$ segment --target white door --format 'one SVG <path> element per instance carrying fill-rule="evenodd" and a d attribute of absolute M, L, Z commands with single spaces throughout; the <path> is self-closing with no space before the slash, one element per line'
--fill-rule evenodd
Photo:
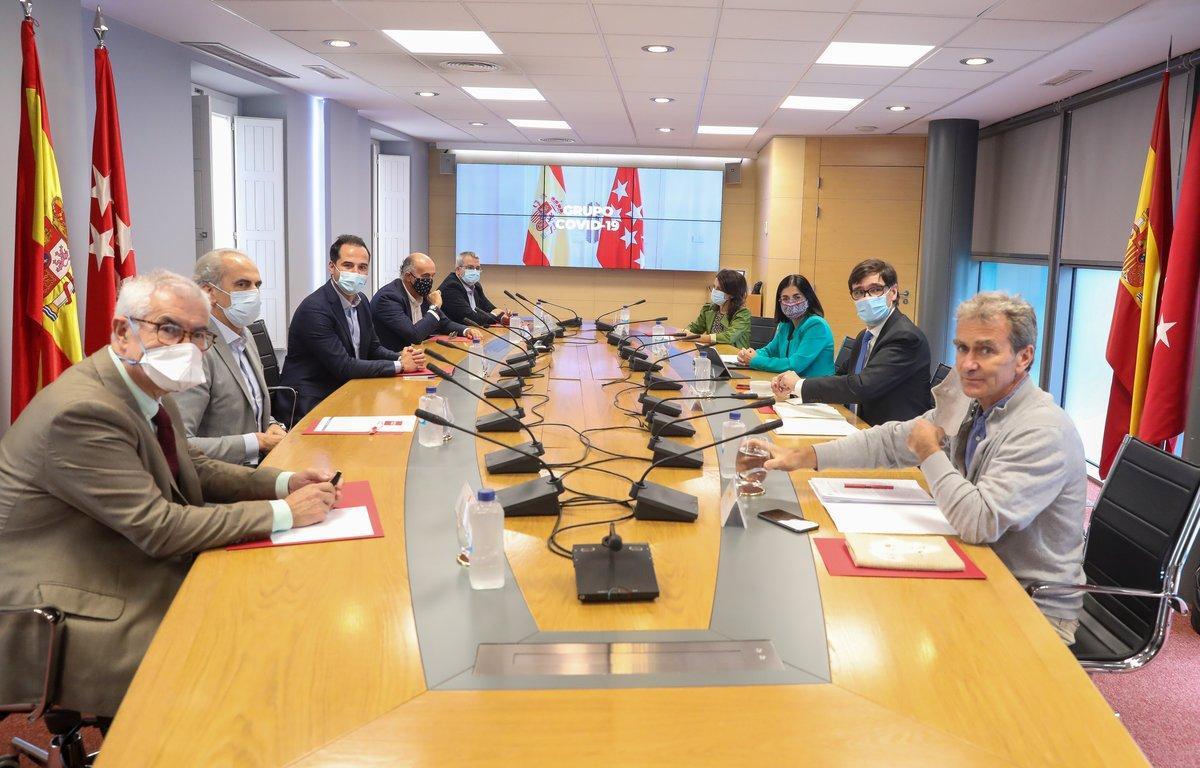
<path fill-rule="evenodd" d="M 235 245 L 258 265 L 262 280 L 262 316 L 275 348 L 282 349 L 286 346 L 286 259 L 284 205 L 283 120 L 234 116 L 234 149 L 236 220 Z"/>
<path fill-rule="evenodd" d="M 211 124 L 210 119 L 211 110 L 209 97 L 205 95 L 193 95 L 191 98 L 192 106 L 194 192 L 196 255 L 197 259 L 212 249 L 212 228 L 213 224 L 212 207 L 211 152 L 210 135 Z"/>
<path fill-rule="evenodd" d="M 374 250 L 376 263 L 373 267 L 375 290 L 398 277 L 401 261 L 409 254 L 410 224 L 410 160 L 409 156 L 381 155 L 376 160 L 376 180 L 375 201 L 376 225 Z"/>

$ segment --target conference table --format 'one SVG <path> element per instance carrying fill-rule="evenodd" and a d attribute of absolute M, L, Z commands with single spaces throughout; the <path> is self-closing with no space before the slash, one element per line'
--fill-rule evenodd
<path fill-rule="evenodd" d="M 655 468 L 649 479 L 698 497 L 700 517 L 692 524 L 624 519 L 615 526 L 625 541 L 650 543 L 661 596 L 655 601 L 583 605 L 577 598 L 572 564 L 546 547 L 554 517 L 510 517 L 505 521 L 506 586 L 492 591 L 471 591 L 466 569 L 458 565 L 453 503 L 464 485 L 503 488 L 537 476 L 485 474 L 482 456 L 497 447 L 462 432 L 438 448 L 421 447 L 413 434 L 305 435 L 304 429 L 322 416 L 412 414 L 428 382 L 402 379 L 352 380 L 324 401 L 268 456 L 274 467 L 340 469 L 345 481 L 368 480 L 385 534 L 380 538 L 201 554 L 173 602 L 126 696 L 102 749 L 99 766 L 162 766 L 723 765 L 794 764 L 834 766 L 1146 766 L 1146 761 L 1111 709 L 1010 573 L 988 547 L 961 545 L 986 576 L 983 580 L 834 577 L 827 573 L 811 538 L 841 536 L 807 485 L 812 472 L 770 473 L 768 499 L 747 503 L 789 506 L 821 526 L 813 535 L 795 535 L 748 515 L 745 528 L 720 525 L 722 449 L 705 449 L 703 469 Z M 614 348 L 587 323 L 542 356 L 521 403 L 550 463 L 563 465 L 564 500 L 587 493 L 613 502 L 564 506 L 559 544 L 597 543 L 609 525 L 567 526 L 628 516 L 629 483 L 648 467 L 647 434 L 634 419 L 642 374 L 630 374 Z M 439 384 L 460 425 L 494 411 L 448 383 Z M 697 446 L 710 442 L 724 416 L 706 416 L 681 400 L 697 435 L 679 440 Z M 484 650 L 508 647 L 511 669 L 483 669 Z M 665 374 L 688 379 L 692 355 L 670 359 Z M 461 352 L 431 346 L 468 371 L 480 368 Z M 914 470 L 831 474 L 920 478 Z M 739 404 L 713 397 L 700 402 L 705 413 Z M 515 431 L 488 435 L 508 445 L 529 438 Z M 513 352 L 496 338 L 484 350 L 492 356 Z M 479 392 L 482 386 L 459 369 L 454 378 Z M 773 436 L 775 443 L 799 446 L 805 438 Z"/>

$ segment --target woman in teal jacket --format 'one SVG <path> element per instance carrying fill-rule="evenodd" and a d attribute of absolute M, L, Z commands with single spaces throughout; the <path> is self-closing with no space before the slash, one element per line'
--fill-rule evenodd
<path fill-rule="evenodd" d="M 721 269 L 716 275 L 710 288 L 710 301 L 704 305 L 698 318 L 686 327 L 687 340 L 696 340 L 704 344 L 728 344 L 739 348 L 749 344 L 751 320 L 751 312 L 744 306 L 747 293 L 746 279 L 740 272 L 730 269 Z"/>
<path fill-rule="evenodd" d="M 823 309 L 809 281 L 801 275 L 793 274 L 784 278 L 777 288 L 775 317 L 778 323 L 775 335 L 769 343 L 759 350 L 743 349 L 738 352 L 739 361 L 753 369 L 774 372 L 794 371 L 802 378 L 834 375 L 834 339 L 829 325 L 823 316 Z"/>

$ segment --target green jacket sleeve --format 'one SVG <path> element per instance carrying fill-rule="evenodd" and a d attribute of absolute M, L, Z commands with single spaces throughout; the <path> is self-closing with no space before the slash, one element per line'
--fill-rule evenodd
<path fill-rule="evenodd" d="M 712 316 L 710 313 L 710 305 L 704 304 L 698 317 L 686 327 L 689 333 L 700 334 L 704 334 L 709 332 Z"/>
<path fill-rule="evenodd" d="M 729 344 L 741 349 L 749 346 L 751 321 L 751 314 L 748 308 L 742 306 L 734 316 L 728 328 L 724 331 L 716 335 L 715 340 L 717 344 Z"/>

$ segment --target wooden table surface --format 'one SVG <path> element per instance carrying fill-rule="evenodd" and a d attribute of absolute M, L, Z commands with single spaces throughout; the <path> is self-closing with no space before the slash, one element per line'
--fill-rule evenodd
<path fill-rule="evenodd" d="M 270 454 L 272 466 L 340 468 L 346 480 L 370 479 L 386 536 L 378 539 L 235 552 L 213 551 L 199 556 L 148 651 L 103 746 L 99 766 L 195 766 L 626 765 L 1031 766 L 1146 766 L 1146 761 L 1117 718 L 1009 572 L 987 547 L 963 546 L 988 577 L 982 581 L 829 577 L 814 550 L 829 648 L 831 684 L 606 690 L 426 691 L 409 590 L 403 512 L 405 469 L 411 435 L 302 436 L 299 429 Z M 720 537 L 716 506 L 720 487 L 714 451 L 708 450 L 704 470 L 658 469 L 652 478 L 699 496 L 701 513 L 696 524 L 626 521 L 618 527 L 626 541 L 651 541 L 663 597 L 654 603 L 583 607 L 575 599 L 571 565 L 546 549 L 549 519 L 519 518 L 506 521 L 506 554 L 539 630 L 706 629 L 711 614 Z M 616 406 L 634 407 L 636 392 L 607 382 L 623 376 L 614 349 L 584 333 L 558 343 L 545 378 L 532 379 L 533 390 L 551 398 L 524 398 L 548 422 L 536 429 L 551 461 L 573 461 L 584 453 L 575 429 L 633 424 Z M 383 379 L 350 382 L 307 416 L 302 427 L 320 416 L 411 413 L 427 382 Z M 567 475 L 567 488 L 624 499 L 630 483 L 600 469 L 637 477 L 647 462 L 618 459 Z M 595 445 L 588 462 L 607 457 L 597 449 L 648 457 L 646 432 L 621 429 L 588 433 Z M 820 522 L 819 537 L 840 535 L 807 486 L 808 471 L 792 475 L 806 517 Z M 612 505 L 570 509 L 564 524 L 615 517 L 628 510 Z M 604 530 L 595 526 L 565 533 L 561 542 L 596 541 Z M 483 475 L 487 484 L 500 487 L 529 477 Z M 700 418 L 693 445 L 712 440 L 705 420 Z M 920 477 L 906 471 L 869 473 L 873 476 Z M 522 434 L 498 437 L 515 444 Z"/>

